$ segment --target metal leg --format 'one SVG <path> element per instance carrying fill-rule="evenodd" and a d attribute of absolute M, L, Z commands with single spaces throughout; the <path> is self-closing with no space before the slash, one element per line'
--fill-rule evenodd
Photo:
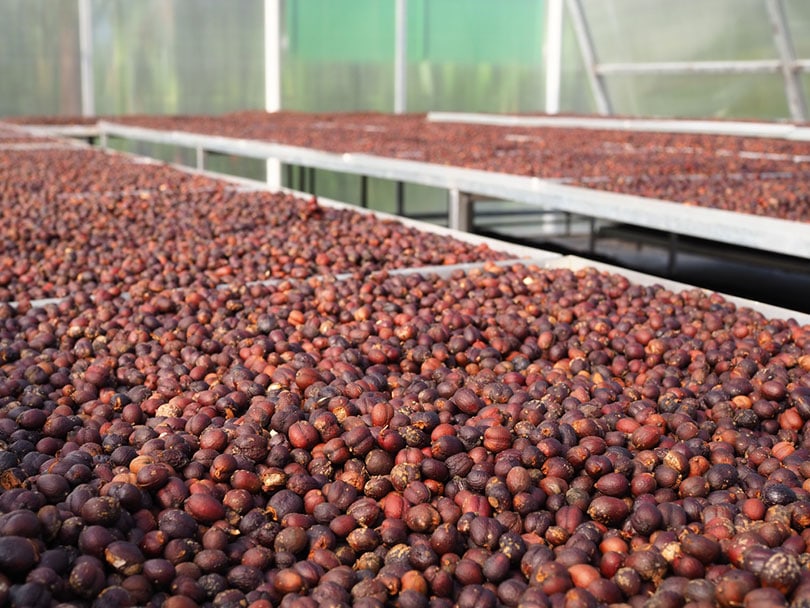
<path fill-rule="evenodd" d="M 676 261 L 677 253 L 678 235 L 674 233 L 670 233 L 669 236 L 668 252 L 668 256 L 667 273 L 671 276 L 674 272 Z"/>
<path fill-rule="evenodd" d="M 309 171 L 309 184 L 310 188 L 309 191 L 314 195 L 316 191 L 315 172 L 315 168 L 310 166 Z"/>
<path fill-rule="evenodd" d="M 205 149 L 201 146 L 196 146 L 196 168 L 199 170 L 204 170 L 205 166 Z"/>
<path fill-rule="evenodd" d="M 99 145 L 102 149 L 106 150 L 108 147 L 108 137 L 107 132 L 103 131 L 100 133 L 99 140 Z"/>
<path fill-rule="evenodd" d="M 360 203 L 361 207 L 366 208 L 368 207 L 368 178 L 365 174 L 360 177 Z"/>
<path fill-rule="evenodd" d="M 404 182 L 398 181 L 396 184 L 395 200 L 396 206 L 396 214 L 400 216 L 404 216 L 405 214 L 404 186 Z"/>
<path fill-rule="evenodd" d="M 589 220 L 589 245 L 588 249 L 590 254 L 592 255 L 595 253 L 596 241 L 596 220 L 592 216 Z"/>
<path fill-rule="evenodd" d="M 471 232 L 473 227 L 473 203 L 472 198 L 469 194 L 461 192 L 457 189 L 448 190 L 448 226 L 453 229 L 465 232 Z"/>
<path fill-rule="evenodd" d="M 266 160 L 266 182 L 268 187 L 275 190 L 279 189 L 282 185 L 282 177 L 281 162 L 277 159 L 271 158 Z"/>

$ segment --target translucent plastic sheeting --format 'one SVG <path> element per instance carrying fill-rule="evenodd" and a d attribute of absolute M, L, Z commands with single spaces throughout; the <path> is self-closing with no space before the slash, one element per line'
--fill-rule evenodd
<path fill-rule="evenodd" d="M 682 0 L 665 2 L 645 0 L 581 0 L 597 56 L 597 61 L 601 63 L 768 59 L 778 59 L 778 54 L 774 42 L 764 0 Z M 805 0 L 796 2 L 807 4 Z"/>
<path fill-rule="evenodd" d="M 791 30 L 791 36 L 793 44 L 797 57 L 802 58 L 810 58 L 810 3 L 805 0 L 783 0 L 787 19 Z"/>
<path fill-rule="evenodd" d="M 78 42 L 77 0 L 1 0 L 0 5 L 0 115 L 32 115 L 81 114 L 81 99 Z"/>
<path fill-rule="evenodd" d="M 94 105 L 96 114 L 150 113 L 161 114 L 216 113 L 264 107 L 264 0 L 87 0 L 92 14 Z M 407 0 L 407 111 L 447 110 L 519 113 L 544 111 L 546 0 Z M 394 0 L 282 0 L 282 108 L 307 111 L 392 111 L 394 104 Z M 580 0 L 599 63 L 722 61 L 733 60 L 773 61 L 780 59 L 764 0 Z M 82 113 L 78 0 L 0 0 L 0 114 L 78 115 Z M 615 113 L 680 116 L 789 118 L 781 72 L 736 75 L 608 75 L 604 77 Z M 596 110 L 568 13 L 564 13 L 560 110 L 567 113 L 588 113 Z M 797 58 L 810 60 L 810 1 L 782 0 Z"/>
<path fill-rule="evenodd" d="M 784 82 L 781 74 L 728 74 L 696 75 L 671 74 L 667 75 L 613 75 L 605 79 L 616 114 L 632 115 L 690 117 L 737 118 L 757 117 L 775 120 L 789 115 L 784 89 Z"/>
<path fill-rule="evenodd" d="M 562 112 L 582 114 L 590 114 L 595 113 L 596 109 L 595 101 L 589 88 L 584 66 L 569 15 L 565 10 L 563 14 L 562 61 L 560 97 L 560 107 Z"/>
<path fill-rule="evenodd" d="M 172 114 L 195 113 L 214 113 L 264 107 L 263 22 L 264 0 L 139 0 L 92 0 L 95 92 L 95 106 L 97 114 L 146 113 Z"/>
<path fill-rule="evenodd" d="M 664 3 L 645 0 L 581 0 L 597 57 L 599 63 L 734 61 L 741 60 L 778 60 L 779 56 L 764 0 L 684 0 Z M 687 117 L 753 117 L 776 119 L 790 116 L 785 91 L 784 78 L 780 72 L 739 74 L 606 74 L 605 81 L 614 113 Z M 802 27 L 800 16 L 810 17 L 806 0 L 785 0 L 794 44 L 805 43 L 805 52 L 810 50 L 800 33 L 807 30 L 808 21 Z M 796 49 L 800 58 L 803 49 Z"/>

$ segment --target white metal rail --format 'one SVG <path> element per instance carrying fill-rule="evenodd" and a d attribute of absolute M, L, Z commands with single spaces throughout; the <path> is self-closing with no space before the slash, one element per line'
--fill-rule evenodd
<path fill-rule="evenodd" d="M 719 120 L 659 119 L 605 117 L 561 116 L 534 116 L 456 112 L 431 112 L 426 115 L 429 122 L 450 122 L 512 127 L 543 127 L 647 132 L 682 133 L 770 138 L 798 141 L 810 141 L 810 128 L 789 123 L 758 122 Z"/>

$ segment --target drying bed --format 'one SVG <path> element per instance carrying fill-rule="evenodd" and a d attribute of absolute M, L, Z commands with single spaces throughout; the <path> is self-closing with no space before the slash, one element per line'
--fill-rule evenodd
<path fill-rule="evenodd" d="M 0 151 L 0 216 L 6 229 L 0 255 L 0 300 L 11 301 L 65 296 L 79 289 L 162 289 L 200 282 L 205 285 L 349 272 L 367 272 L 384 268 L 453 264 L 508 257 L 484 246 L 472 245 L 441 234 L 428 234 L 395 221 L 376 219 L 373 215 L 320 205 L 315 199 L 304 200 L 291 195 L 240 191 L 227 183 L 155 163 L 145 163 L 87 148 L 71 150 Z"/>
<path fill-rule="evenodd" d="M 110 192 L 136 194 L 143 191 L 170 192 L 181 192 L 222 187 L 221 182 L 207 177 L 182 172 L 161 163 L 109 154 L 85 146 L 73 145 L 66 149 L 57 145 L 50 149 L 41 139 L 31 139 L 32 142 L 43 143 L 42 147 L 34 150 L 18 149 L 0 150 L 0 192 L 8 206 L 19 197 L 34 197 L 46 204 L 55 199 L 73 196 L 77 198 L 100 195 Z"/>
<path fill-rule="evenodd" d="M 287 195 L 252 192 L 167 167 L 94 151 L 71 156 L 41 150 L 5 167 L 3 209 L 8 219 L 15 303 L 0 303 L 0 606 L 250 606 L 596 606 L 601 604 L 718 606 L 802 604 L 810 595 L 810 436 L 810 325 L 773 318 L 701 290 L 637 284 L 622 275 L 593 268 L 549 268 L 508 261 L 488 248 Z M 58 301 L 31 305 L 34 289 L 68 292 Z M 484 260 L 471 268 L 432 272 L 417 266 Z M 74 276 L 58 289 L 40 280 Z M 255 274 L 270 270 L 274 280 L 250 283 Z M 54 258 L 67 266 L 42 266 Z"/>
<path fill-rule="evenodd" d="M 676 133 L 658 133 L 535 127 L 512 127 L 431 122 L 422 115 L 397 116 L 377 114 L 316 114 L 243 112 L 215 117 L 117 117 L 116 123 L 266 141 L 339 153 L 361 153 L 549 179 L 573 185 L 802 222 L 810 221 L 807 202 L 810 177 L 810 143 L 772 138 Z"/>
<path fill-rule="evenodd" d="M 804 428 L 810 413 L 810 327 L 771 319 L 703 292 L 637 286 L 612 273 L 491 264 L 445 277 L 420 273 L 285 282 L 238 289 L 189 288 L 119 297 L 81 294 L 38 308 L 1 306 L 0 450 L 0 599 L 11 598 L 11 605 L 144 606 L 449 606 L 582 605 L 617 603 L 731 607 L 756 600 L 773 607 L 804 599 L 810 591 L 807 545 L 810 510 L 808 447 Z"/>

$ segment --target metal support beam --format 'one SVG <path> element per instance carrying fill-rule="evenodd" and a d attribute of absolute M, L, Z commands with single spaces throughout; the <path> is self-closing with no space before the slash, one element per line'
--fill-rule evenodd
<path fill-rule="evenodd" d="M 589 232 L 588 251 L 591 256 L 595 253 L 596 245 L 596 240 L 597 236 L 596 231 L 596 218 L 592 217 L 588 217 L 589 227 Z"/>
<path fill-rule="evenodd" d="M 81 102 L 82 116 L 95 116 L 94 91 L 93 56 L 92 9 L 91 0 L 78 0 L 78 20 L 80 64 Z"/>
<path fill-rule="evenodd" d="M 779 53 L 786 95 L 792 119 L 800 121 L 806 121 L 808 117 L 808 109 L 799 75 L 794 66 L 796 55 L 785 11 L 783 0 L 765 0 L 766 6 L 771 24 L 775 44 Z"/>
<path fill-rule="evenodd" d="M 281 47 L 280 43 L 281 35 L 280 0 L 264 0 L 264 43 L 265 65 L 265 111 L 274 112 L 281 110 Z"/>
<path fill-rule="evenodd" d="M 585 67 L 586 74 L 596 103 L 598 113 L 604 115 L 612 114 L 613 110 L 603 78 L 597 70 L 597 60 L 588 26 L 580 0 L 566 0 L 566 4 L 572 23 Z"/>
<path fill-rule="evenodd" d="M 601 76 L 612 75 L 637 75 L 702 74 L 737 74 L 760 73 L 778 73 L 782 68 L 782 62 L 775 60 L 727 60 L 705 61 L 678 61 L 662 62 L 602 63 L 595 66 L 595 72 Z"/>
<path fill-rule="evenodd" d="M 205 149 L 201 146 L 196 146 L 196 168 L 199 170 L 205 170 Z"/>
<path fill-rule="evenodd" d="M 270 112 L 278 112 L 281 108 L 281 0 L 264 0 L 264 41 L 265 63 L 265 111 Z M 266 182 L 269 187 L 275 189 L 281 188 L 282 184 L 281 163 L 278 159 L 268 158 L 266 162 Z"/>
<path fill-rule="evenodd" d="M 681 133 L 690 133 L 712 135 L 730 135 L 736 137 L 758 137 L 782 139 L 792 141 L 810 141 L 810 128 L 786 123 L 720 120 L 654 119 L 569 116 L 536 116 L 468 113 L 458 112 L 429 112 L 426 119 L 431 122 L 449 122 L 488 125 L 517 128 L 534 128 L 538 127 L 553 128 L 609 130 L 648 132 Z"/>
<path fill-rule="evenodd" d="M 564 0 L 548 0 L 546 7 L 545 65 L 545 113 L 550 114 L 557 114 L 560 109 L 560 102 L 562 55 L 563 2 Z"/>
<path fill-rule="evenodd" d="M 396 184 L 395 200 L 396 206 L 396 215 L 401 216 L 405 216 L 404 183 L 403 181 L 397 181 Z"/>
<path fill-rule="evenodd" d="M 473 201 L 470 195 L 457 189 L 450 189 L 448 192 L 448 227 L 465 232 L 471 232 L 473 227 Z"/>
<path fill-rule="evenodd" d="M 395 45 L 394 54 L 395 58 L 394 67 L 394 114 L 401 114 L 406 111 L 407 101 L 407 0 L 395 0 Z"/>
<path fill-rule="evenodd" d="M 309 191 L 314 195 L 316 192 L 316 167 L 310 167 L 308 171 L 309 177 Z"/>
<path fill-rule="evenodd" d="M 366 208 L 368 207 L 368 177 L 365 175 L 360 175 L 360 203 L 361 207 Z"/>

